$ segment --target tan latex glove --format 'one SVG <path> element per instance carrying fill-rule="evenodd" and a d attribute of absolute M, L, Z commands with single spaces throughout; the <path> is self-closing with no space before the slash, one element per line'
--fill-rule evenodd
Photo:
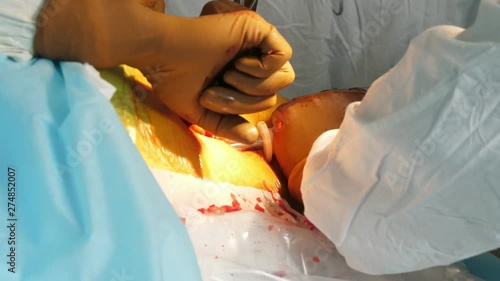
<path fill-rule="evenodd" d="M 87 62 L 97 67 L 108 67 L 124 64 L 139 68 L 153 85 L 155 92 L 163 103 L 187 121 L 194 123 L 219 136 L 233 139 L 242 142 L 253 142 L 259 137 L 255 127 L 236 114 L 262 110 L 273 105 L 274 93 L 290 84 L 294 78 L 294 73 L 288 61 L 291 55 L 291 48 L 275 28 L 252 11 L 243 11 L 192 18 L 184 18 L 161 14 L 142 5 L 147 0 L 124 0 L 120 1 L 108 0 L 91 0 L 69 1 L 61 5 L 58 0 L 48 0 L 40 16 L 50 14 L 49 19 L 44 21 L 40 20 L 35 39 L 34 49 L 39 55 L 53 59 Z M 224 73 L 224 81 L 236 90 L 225 88 L 207 88 L 218 73 L 242 51 L 251 49 L 256 47 L 261 49 L 261 57 L 241 57 L 234 62 L 235 69 L 230 69 Z M 204 89 L 207 96 L 221 96 L 220 102 L 212 105 L 219 113 L 207 109 L 200 104 L 199 99 Z"/>

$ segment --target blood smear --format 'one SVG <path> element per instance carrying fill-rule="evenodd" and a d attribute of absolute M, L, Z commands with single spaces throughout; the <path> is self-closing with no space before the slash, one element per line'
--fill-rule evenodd
<path fill-rule="evenodd" d="M 280 277 L 284 277 L 286 276 L 286 272 L 284 271 L 279 271 L 271 273 L 275 276 Z"/>
<path fill-rule="evenodd" d="M 268 231 L 272 231 L 274 227 L 273 225 L 269 225 L 268 227 Z"/>
<path fill-rule="evenodd" d="M 277 215 L 282 217 L 285 213 L 289 215 L 294 219 L 297 221 L 298 219 L 297 215 L 285 205 L 284 201 L 275 197 L 274 194 L 270 188 L 264 183 L 266 190 L 270 193 L 272 198 L 275 203 L 277 203 L 284 212 L 278 212 Z M 314 231 L 317 229 L 314 224 L 310 222 L 307 218 L 304 218 L 303 223 L 308 227 L 310 231 Z"/>
<path fill-rule="evenodd" d="M 194 132 L 207 137 L 212 138 L 216 138 L 215 135 L 211 133 L 196 125 L 191 125 L 189 128 Z"/>
<path fill-rule="evenodd" d="M 236 197 L 234 194 L 231 194 L 232 200 L 233 198 L 232 204 L 231 206 L 227 205 L 217 206 L 213 204 L 211 205 L 207 208 L 201 208 L 197 210 L 203 214 L 221 214 L 239 211 L 242 210 L 241 206 Z"/>
<path fill-rule="evenodd" d="M 265 212 L 265 209 L 260 206 L 261 205 L 256 204 L 254 208 L 258 211 L 263 212 Z"/>
<path fill-rule="evenodd" d="M 316 263 L 319 263 L 320 262 L 320 258 L 316 256 L 312 258 L 312 261 Z"/>
<path fill-rule="evenodd" d="M 314 224 L 312 224 L 306 217 L 304 220 L 304 224 L 308 226 L 309 226 L 309 230 L 313 231 L 317 229 Z"/>

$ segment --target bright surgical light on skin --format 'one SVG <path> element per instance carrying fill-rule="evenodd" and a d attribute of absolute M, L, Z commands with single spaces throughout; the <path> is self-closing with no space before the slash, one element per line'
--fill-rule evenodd
<path fill-rule="evenodd" d="M 248 232 L 244 232 L 242 235 L 243 240 L 244 239 L 247 239 L 249 235 L 249 233 Z"/>
<path fill-rule="evenodd" d="M 128 129 L 129 136 L 135 144 L 137 133 L 137 132 L 135 128 L 130 126 Z"/>

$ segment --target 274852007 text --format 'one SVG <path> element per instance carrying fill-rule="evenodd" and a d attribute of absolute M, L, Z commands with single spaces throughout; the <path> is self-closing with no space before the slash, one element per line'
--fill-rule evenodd
<path fill-rule="evenodd" d="M 8 271 L 12 273 L 16 273 L 16 226 L 17 222 L 16 211 L 16 195 L 17 189 L 16 182 L 16 171 L 14 168 L 8 167 L 7 172 L 7 216 L 6 227 L 8 230 L 8 239 L 7 237 L 8 251 L 6 257 L 7 257 Z"/>

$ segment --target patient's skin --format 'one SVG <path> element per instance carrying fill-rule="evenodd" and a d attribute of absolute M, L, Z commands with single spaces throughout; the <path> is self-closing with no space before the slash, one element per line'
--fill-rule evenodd
<path fill-rule="evenodd" d="M 302 197 L 300 189 L 303 171 L 305 162 L 311 148 L 315 140 L 325 131 L 339 128 L 343 120 L 347 106 L 351 103 L 362 100 L 365 94 L 365 90 L 361 89 L 352 89 L 350 90 L 330 90 L 319 93 L 302 96 L 294 99 L 282 105 L 274 112 L 272 117 L 273 125 L 273 149 L 275 156 L 288 180 L 288 187 L 291 195 L 302 203 Z"/>

